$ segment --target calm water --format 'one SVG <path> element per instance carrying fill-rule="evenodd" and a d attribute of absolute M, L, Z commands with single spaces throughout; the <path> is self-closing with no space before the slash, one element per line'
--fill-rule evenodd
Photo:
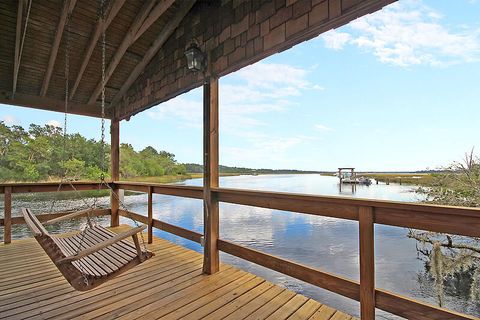
<path fill-rule="evenodd" d="M 353 279 L 359 280 L 358 222 L 238 205 L 220 204 L 220 224 L 221 238 L 252 248 Z M 431 303 L 436 303 L 432 280 L 425 270 L 424 263 L 417 256 L 416 241 L 406 237 L 407 229 L 380 225 L 375 227 L 376 281 L 377 287 L 381 288 Z M 269 175 L 224 177 L 220 178 L 220 185 L 224 187 L 328 195 L 336 195 L 413 202 L 423 200 L 420 196 L 411 191 L 412 187 L 393 184 L 385 185 L 357 186 L 354 193 L 349 185 L 339 191 L 338 178 L 313 175 Z M 223 253 L 221 257 L 222 262 L 232 264 L 290 289 L 356 316 L 360 315 L 358 303 L 348 299 Z M 184 199 L 170 196 L 154 195 L 154 218 L 200 232 L 203 232 L 203 217 L 202 200 Z M 480 303 L 469 302 L 466 294 L 458 293 L 446 295 L 446 307 L 458 311 L 480 316 Z M 145 194 L 126 196 L 125 201 L 129 210 L 144 214 L 147 212 L 147 198 Z M 155 229 L 155 235 L 159 236 L 200 252 L 202 248 L 197 244 Z M 33 198 L 14 200 L 14 209 L 28 203 L 36 210 L 41 211 L 49 208 L 49 202 L 45 200 L 32 202 Z M 80 204 L 78 200 L 60 200 L 57 207 L 74 207 Z M 191 179 L 182 184 L 202 186 L 202 179 Z M 78 223 L 64 224 L 63 229 L 77 229 Z M 395 319 L 395 317 L 379 311 L 378 318 Z M 24 227 L 19 227 L 14 231 L 18 235 L 26 232 Z M 108 206 L 108 198 L 100 198 L 100 204 Z M 108 225 L 109 220 L 105 217 L 101 223 Z M 127 219 L 123 219 L 122 223 L 132 223 Z"/>

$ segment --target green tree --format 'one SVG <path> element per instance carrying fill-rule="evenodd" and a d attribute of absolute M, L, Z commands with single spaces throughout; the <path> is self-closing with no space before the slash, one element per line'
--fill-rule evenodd
<path fill-rule="evenodd" d="M 102 167 L 109 168 L 110 159 L 109 146 L 93 139 L 88 139 L 77 133 L 64 135 L 62 129 L 55 126 L 30 124 L 28 131 L 19 126 L 8 126 L 0 121 L 0 181 L 34 181 L 50 179 L 59 179 L 64 176 L 71 179 L 81 179 L 98 180 L 103 173 L 108 176 L 108 172 L 102 172 Z M 158 151 L 150 145 L 137 153 L 131 144 L 120 144 L 120 172 L 122 177 L 127 178 L 146 176 L 161 176 L 167 174 L 183 174 L 187 172 L 185 166 L 177 163 L 174 154 L 164 151 Z"/>
<path fill-rule="evenodd" d="M 444 303 L 444 293 L 446 289 L 458 291 L 455 287 L 458 283 L 457 279 L 461 278 L 468 283 L 469 298 L 475 301 L 480 301 L 480 239 L 446 234 L 415 230 L 409 230 L 409 237 L 416 239 L 419 243 L 418 250 L 425 259 L 427 269 L 433 277 L 436 288 L 438 302 L 441 307 Z M 428 196 L 426 202 L 444 205 L 475 207 L 480 207 L 480 158 L 474 156 L 473 149 L 470 153 L 465 155 L 463 162 L 455 162 L 434 177 L 431 186 L 420 190 Z"/>
<path fill-rule="evenodd" d="M 84 176 L 85 168 L 85 161 L 80 160 L 73 158 L 66 161 L 62 164 L 62 168 L 64 169 L 65 175 L 67 177 L 70 179 L 74 180 L 78 180 L 82 177 Z"/>

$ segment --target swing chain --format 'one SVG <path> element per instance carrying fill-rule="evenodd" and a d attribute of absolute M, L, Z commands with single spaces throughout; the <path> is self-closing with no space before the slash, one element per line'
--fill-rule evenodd
<path fill-rule="evenodd" d="M 110 185 L 109 183 L 102 179 L 102 183 L 109 189 L 111 193 L 119 203 L 119 207 L 120 207 L 125 210 L 126 213 L 128 218 L 134 222 L 135 226 L 135 227 L 139 227 L 140 225 L 137 220 L 133 219 L 131 215 L 126 204 Z M 143 232 L 140 232 L 141 240 L 144 251 L 148 251 L 146 244 L 146 242 L 144 238 Z"/>
<path fill-rule="evenodd" d="M 71 179 L 66 178 L 66 174 L 67 174 L 65 166 L 66 152 L 67 128 L 68 103 L 69 97 L 69 72 L 70 67 L 69 63 L 70 57 L 69 55 L 70 51 L 70 40 L 71 34 L 70 30 L 71 18 L 71 13 L 69 13 L 67 17 L 66 33 L 65 56 L 65 108 L 64 117 L 63 140 L 63 147 L 62 164 L 64 167 L 62 178 L 57 191 L 59 191 L 64 183 L 67 182 L 75 193 L 76 193 L 88 208 L 88 204 L 84 198 L 80 194 L 73 184 L 72 185 Z M 81 238 L 79 242 L 76 254 L 78 254 L 80 251 L 84 242 L 86 233 L 88 227 L 93 227 L 88 211 L 86 216 L 87 220 L 87 224 L 84 228 L 81 233 Z M 78 261 L 78 265 L 84 282 L 87 287 L 89 284 L 88 278 L 85 270 L 82 263 Z M 96 202 L 94 202 L 94 206 L 96 206 Z"/>
<path fill-rule="evenodd" d="M 100 154 L 101 162 L 101 170 L 102 172 L 100 176 L 101 184 L 105 185 L 110 191 L 113 196 L 119 203 L 122 208 L 126 211 L 128 216 L 134 223 L 137 228 L 139 225 L 137 221 L 131 217 L 128 208 L 112 187 L 105 180 L 105 117 L 105 98 L 106 78 L 105 74 L 106 66 L 106 46 L 105 23 L 103 23 L 102 40 L 102 80 L 101 103 L 101 156 Z M 101 11 L 100 10 L 101 20 L 105 18 L 104 0 L 102 0 Z M 144 237 L 143 232 L 140 233 L 141 237 L 142 245 L 145 251 L 147 251 L 146 243 Z"/>

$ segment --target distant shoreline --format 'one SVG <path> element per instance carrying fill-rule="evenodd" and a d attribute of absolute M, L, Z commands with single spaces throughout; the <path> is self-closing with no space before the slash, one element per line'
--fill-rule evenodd
<path fill-rule="evenodd" d="M 423 185 L 427 185 L 433 177 L 435 173 L 405 172 L 357 172 L 357 175 L 367 177 L 382 182 L 387 182 L 397 183 L 401 182 L 406 184 Z M 203 173 L 188 173 L 180 175 L 173 175 L 155 176 L 151 177 L 145 176 L 123 178 L 119 179 L 125 181 L 140 182 L 161 183 L 165 184 L 182 182 L 191 179 L 198 179 L 203 177 Z M 337 172 L 327 171 L 308 171 L 286 170 L 262 169 L 262 170 L 247 172 L 219 172 L 220 177 L 237 176 L 275 175 L 288 174 L 318 174 L 324 176 L 335 176 Z M 4 181 L 0 183 L 26 183 L 60 182 L 60 179 L 57 180 L 53 179 L 34 181 Z M 86 182 L 95 182 L 95 180 L 90 180 Z"/>
<path fill-rule="evenodd" d="M 376 180 L 376 181 L 384 183 L 396 183 L 412 185 L 420 185 L 425 186 L 430 184 L 433 178 L 436 173 L 432 172 L 421 172 L 423 173 L 417 172 L 356 172 L 357 176 L 361 176 Z M 335 176 L 337 173 L 330 172 L 327 174 L 321 174 L 327 176 Z"/>

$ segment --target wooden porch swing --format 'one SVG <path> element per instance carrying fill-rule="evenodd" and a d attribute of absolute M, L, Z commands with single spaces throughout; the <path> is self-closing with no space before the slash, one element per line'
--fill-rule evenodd
<path fill-rule="evenodd" d="M 120 234 L 116 234 L 101 226 L 94 226 L 87 228 L 82 232 L 71 236 L 51 236 L 44 226 L 29 209 L 21 208 L 26 223 L 33 233 L 35 238 L 58 269 L 75 290 L 86 291 L 92 289 L 118 275 L 152 257 L 154 253 L 141 248 L 138 238 L 138 233 L 143 231 L 147 226 L 138 226 Z M 89 214 L 89 210 L 83 210 L 45 222 L 49 224 Z M 124 239 L 133 238 L 133 243 Z"/>

